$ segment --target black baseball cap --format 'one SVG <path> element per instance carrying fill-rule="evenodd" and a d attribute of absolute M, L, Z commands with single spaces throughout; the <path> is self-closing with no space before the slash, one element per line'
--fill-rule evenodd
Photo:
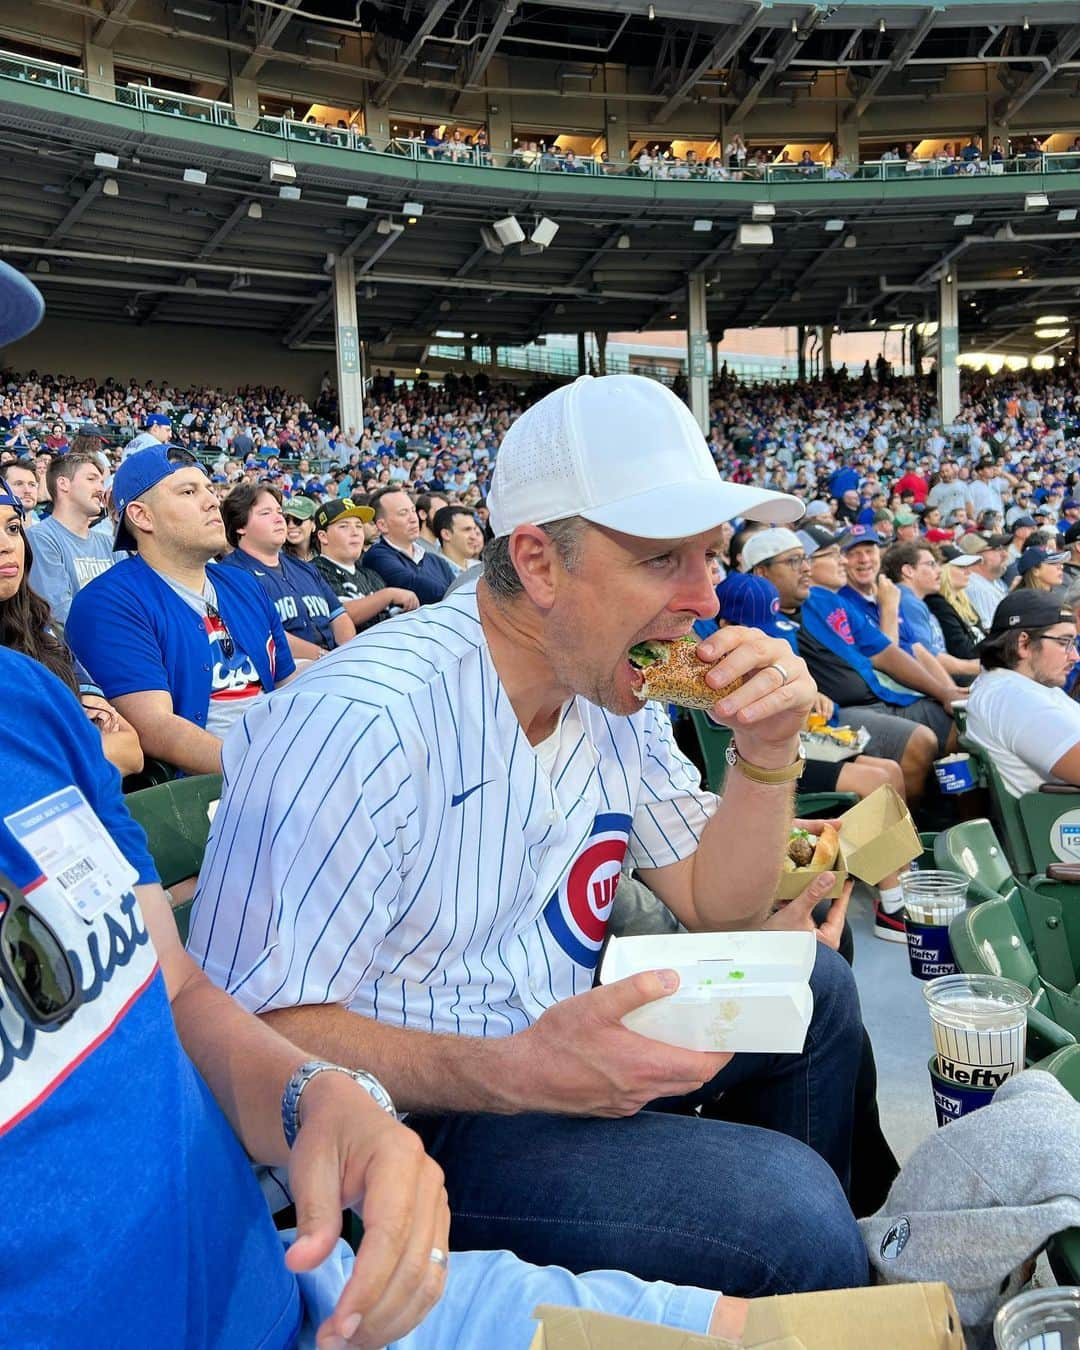
<path fill-rule="evenodd" d="M 1080 539 L 1080 520 L 1071 524 L 1061 537 L 1062 542 L 1066 545 L 1070 546 Z"/>
<path fill-rule="evenodd" d="M 1050 627 L 1060 622 L 1075 622 L 1072 611 L 1063 607 L 1059 599 L 1055 599 L 1053 593 L 1033 590 L 1018 590 L 1006 596 L 997 606 L 987 638 L 994 638 L 1015 630 L 1025 631 Z"/>
<path fill-rule="evenodd" d="M 803 544 L 808 557 L 820 550 L 832 547 L 838 542 L 838 536 L 820 525 L 808 524 L 796 532 Z"/>
<path fill-rule="evenodd" d="M 314 527 L 316 531 L 326 529 L 332 524 L 343 518 L 356 518 L 367 524 L 374 519 L 374 510 L 369 506 L 354 502 L 351 498 L 336 497 L 319 504 L 313 512 Z"/>

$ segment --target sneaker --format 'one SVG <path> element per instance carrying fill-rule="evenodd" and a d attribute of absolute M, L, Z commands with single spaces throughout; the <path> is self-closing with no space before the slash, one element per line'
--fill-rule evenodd
<path fill-rule="evenodd" d="M 875 898 L 873 904 L 875 936 L 887 941 L 901 943 L 906 943 L 906 932 L 902 910 L 891 914 L 884 910 L 881 904 L 880 898 Z"/>

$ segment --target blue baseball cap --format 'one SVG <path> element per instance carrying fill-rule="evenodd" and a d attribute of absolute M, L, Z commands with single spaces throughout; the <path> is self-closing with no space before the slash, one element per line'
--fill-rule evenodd
<path fill-rule="evenodd" d="M 34 330 L 42 320 L 45 310 L 44 300 L 39 290 L 28 278 L 6 263 L 0 261 L 0 347 L 16 341 Z"/>
<path fill-rule="evenodd" d="M 144 424 L 147 428 L 155 426 L 159 426 L 172 427 L 171 419 L 168 415 L 160 413 L 151 413 L 144 419 Z"/>
<path fill-rule="evenodd" d="M 125 550 L 137 552 L 134 537 L 127 528 L 125 513 L 130 502 L 139 498 L 165 478 L 184 468 L 194 467 L 205 473 L 197 458 L 184 447 L 169 445 L 151 446 L 136 452 L 123 461 L 115 473 L 112 482 L 113 501 L 118 519 L 114 540 L 114 551 Z"/>
<path fill-rule="evenodd" d="M 856 524 L 849 527 L 840 537 L 838 541 L 842 552 L 846 552 L 853 548 L 863 544 L 872 544 L 880 547 L 884 547 L 884 542 L 875 530 L 869 526 Z"/>
<path fill-rule="evenodd" d="M 780 598 L 778 588 L 765 578 L 749 573 L 733 572 L 715 589 L 720 605 L 718 619 L 728 624 L 756 628 L 770 636 L 787 636 L 782 625 L 788 624 L 780 617 Z"/>

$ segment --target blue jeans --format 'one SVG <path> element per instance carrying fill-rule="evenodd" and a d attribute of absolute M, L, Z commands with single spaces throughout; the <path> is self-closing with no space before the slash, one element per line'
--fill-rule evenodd
<path fill-rule="evenodd" d="M 535 1265 L 561 1265 L 575 1272 L 617 1267 L 643 1279 L 699 1286 L 748 1297 L 863 1285 L 868 1276 L 865 1250 L 844 1193 L 850 1163 L 853 1089 L 862 1051 L 862 1026 L 852 973 L 837 953 L 820 946 L 811 982 L 816 1008 L 802 1055 L 739 1055 L 693 1098 L 660 1102 L 632 1117 L 614 1120 L 550 1116 L 545 1114 L 410 1116 L 409 1122 L 446 1173 L 454 1249 L 507 1249 Z M 727 1119 L 703 1118 L 691 1112 L 702 1100 Z"/>

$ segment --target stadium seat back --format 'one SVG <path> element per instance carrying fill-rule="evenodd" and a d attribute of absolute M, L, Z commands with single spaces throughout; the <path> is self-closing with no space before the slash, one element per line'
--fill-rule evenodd
<path fill-rule="evenodd" d="M 1048 1258 L 1055 1277 L 1063 1285 L 1074 1286 L 1080 1284 L 1080 1228 L 1072 1228 L 1054 1237 L 1048 1247 Z M 1051 1073 L 1057 1078 L 1076 1100 L 1080 1102 L 1080 1045 L 1072 1045 L 1060 1049 L 1034 1066 Z"/>
<path fill-rule="evenodd" d="M 1004 844 L 1013 875 L 1022 878 L 1030 877 L 1038 870 L 1035 865 L 1024 822 L 1020 812 L 1019 799 L 1009 793 L 992 759 L 966 739 L 963 743 L 965 749 L 976 756 L 990 792 L 992 808 L 999 836 Z"/>
<path fill-rule="evenodd" d="M 705 783 L 709 790 L 716 793 L 722 792 L 728 766 L 724 756 L 733 734 L 728 728 L 719 726 L 710 720 L 704 712 L 692 710 L 691 715 L 705 767 Z M 800 793 L 796 801 L 795 816 L 806 819 L 829 819 L 841 814 L 858 802 L 856 794 L 841 792 Z"/>
<path fill-rule="evenodd" d="M 1031 852 L 1035 872 L 1045 872 L 1048 867 L 1063 860 L 1052 846 L 1055 827 L 1060 817 L 1080 807 L 1080 793 L 1035 792 L 1025 794 L 1018 799 L 1019 811 Z"/>
<path fill-rule="evenodd" d="M 994 894 L 1006 895 L 1015 889 L 1017 884 L 1004 851 L 990 822 L 983 818 L 960 823 L 940 833 L 935 841 L 935 862 L 944 870 L 963 873 L 985 893 L 978 898 L 989 898 Z"/>
<path fill-rule="evenodd" d="M 206 775 L 178 779 L 127 795 L 124 800 L 131 814 L 146 833 L 149 849 L 164 887 L 169 887 L 196 875 L 201 865 L 209 834 L 213 806 L 221 797 L 222 775 Z"/>

